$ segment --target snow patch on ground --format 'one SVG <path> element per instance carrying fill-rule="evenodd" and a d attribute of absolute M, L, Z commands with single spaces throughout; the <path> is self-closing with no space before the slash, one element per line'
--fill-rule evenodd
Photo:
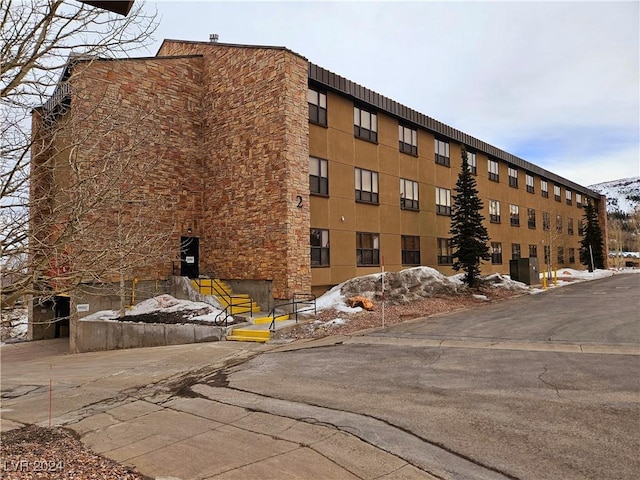
<path fill-rule="evenodd" d="M 184 312 L 189 318 L 194 319 L 213 322 L 215 318 L 221 311 L 206 303 L 187 300 L 179 300 L 168 294 L 163 294 L 143 301 L 131 308 L 126 309 L 125 313 L 125 317 L 158 312 L 170 313 L 179 312 Z M 104 310 L 96 312 L 80 319 L 84 321 L 93 320 L 117 320 L 120 316 L 118 310 Z M 196 316 L 195 313 L 190 316 L 189 312 L 197 312 L 201 314 Z M 208 312 L 202 315 L 202 311 Z"/>
<path fill-rule="evenodd" d="M 447 277 L 431 267 L 415 267 L 397 272 L 385 272 L 384 277 L 384 298 L 387 304 L 400 304 L 440 295 L 454 295 L 468 291 L 463 281 L 464 273 Z M 348 297 L 359 295 L 379 302 L 382 298 L 382 272 L 351 279 L 336 286 L 317 299 L 316 306 L 318 311 L 332 309 L 345 314 L 361 312 L 361 307 L 352 308 L 347 306 L 345 301 Z M 176 299 L 170 295 L 161 295 L 144 301 L 126 310 L 126 317 L 157 312 L 184 312 L 189 319 L 210 322 L 214 321 L 220 310 L 206 303 L 194 301 Z M 25 306 L 2 311 L 2 326 L 0 341 L 16 341 L 25 340 L 27 333 L 27 310 Z M 619 273 L 640 273 L 640 269 L 606 270 L 597 270 L 593 272 L 566 268 L 557 270 L 558 281 L 556 286 L 552 278 L 548 283 L 548 290 L 579 282 L 604 278 Z M 496 288 L 502 288 L 532 294 L 539 294 L 547 291 L 539 287 L 530 287 L 522 283 L 511 280 L 508 275 L 492 274 L 482 277 L 484 284 Z M 108 320 L 117 321 L 120 312 L 112 310 L 108 310 L 95 313 L 81 320 Z M 345 324 L 349 320 L 339 316 L 326 322 L 317 321 L 313 324 L 330 328 Z M 485 295 L 472 294 L 475 299 L 488 300 Z"/>

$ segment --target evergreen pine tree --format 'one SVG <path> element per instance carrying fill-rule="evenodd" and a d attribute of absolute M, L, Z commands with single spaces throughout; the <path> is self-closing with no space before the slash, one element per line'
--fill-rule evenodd
<path fill-rule="evenodd" d="M 475 179 L 469 167 L 466 149 L 463 144 L 462 149 L 462 167 L 458 177 L 453 198 L 451 227 L 450 231 L 451 237 L 452 256 L 454 260 L 453 267 L 455 271 L 463 270 L 466 274 L 463 280 L 471 287 L 477 286 L 479 279 L 481 260 L 487 260 L 491 258 L 488 245 L 489 238 L 486 228 L 483 224 L 484 217 L 480 213 L 483 205 L 478 196 Z"/>
<path fill-rule="evenodd" d="M 585 223 L 585 227 L 583 231 L 583 238 L 581 242 L 580 257 L 580 262 L 588 267 L 590 272 L 594 269 L 605 269 L 605 260 L 603 252 L 603 235 L 600 226 L 596 209 L 590 198 L 584 208 L 585 212 L 584 219 Z"/>

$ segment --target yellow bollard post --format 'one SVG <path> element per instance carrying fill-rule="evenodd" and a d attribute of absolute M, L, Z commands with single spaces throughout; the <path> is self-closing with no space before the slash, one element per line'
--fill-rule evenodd
<path fill-rule="evenodd" d="M 554 270 L 554 286 L 557 286 L 558 282 L 557 274 L 557 270 Z"/>
<path fill-rule="evenodd" d="M 546 272 L 544 272 L 543 270 L 542 275 L 542 286 L 544 290 L 545 288 L 546 290 L 547 286 Z"/>

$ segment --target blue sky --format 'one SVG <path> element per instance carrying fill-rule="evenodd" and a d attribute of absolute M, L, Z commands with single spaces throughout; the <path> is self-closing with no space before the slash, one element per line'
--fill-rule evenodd
<path fill-rule="evenodd" d="M 449 125 L 583 185 L 640 175 L 640 6 L 640 2 L 425 2 L 192 2 L 148 1 L 144 9 L 158 12 L 161 21 L 150 50 L 139 55 L 155 54 L 163 38 L 207 41 L 210 33 L 218 33 L 220 42 L 285 46 L 311 61 Z"/>

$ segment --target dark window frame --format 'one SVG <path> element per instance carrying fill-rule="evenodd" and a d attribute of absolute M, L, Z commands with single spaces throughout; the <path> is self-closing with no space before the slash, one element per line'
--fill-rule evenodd
<path fill-rule="evenodd" d="M 355 198 L 356 202 L 378 205 L 379 203 L 379 176 L 378 172 L 365 169 L 359 167 L 355 167 Z M 372 188 L 370 191 L 362 189 L 363 183 L 363 173 L 371 173 L 370 183 Z M 358 173 L 360 184 L 361 189 L 358 189 Z M 374 189 L 374 177 L 375 179 L 375 192 Z"/>
<path fill-rule="evenodd" d="M 451 216 L 452 209 L 451 208 L 451 191 L 452 190 L 440 187 L 436 187 L 436 213 L 439 215 Z M 439 193 L 441 192 L 445 192 L 445 204 L 440 203 L 441 199 Z"/>
<path fill-rule="evenodd" d="M 378 233 L 366 232 L 356 232 L 356 266 L 380 266 L 380 236 Z M 362 246 L 366 243 L 371 245 L 370 247 Z M 369 242 L 364 242 L 362 241 L 368 238 Z M 377 242 L 377 248 L 374 247 Z"/>
<path fill-rule="evenodd" d="M 500 205 L 500 201 L 494 200 L 490 200 L 489 203 L 489 211 L 490 223 L 501 223 Z M 497 207 L 497 213 L 492 213 L 492 206 L 494 203 Z"/>
<path fill-rule="evenodd" d="M 330 267 L 330 234 L 328 229 L 311 228 L 310 231 L 311 259 L 311 268 L 322 267 Z M 314 239 L 320 239 L 320 245 L 314 245 Z M 322 244 L 324 243 L 324 233 L 326 233 L 326 245 Z M 314 232 L 316 232 L 316 236 L 314 238 Z"/>
<path fill-rule="evenodd" d="M 450 167 L 450 143 L 447 141 L 436 137 L 434 140 L 434 147 L 435 163 L 439 165 Z"/>
<path fill-rule="evenodd" d="M 327 96 L 326 92 L 310 87 L 308 87 L 308 102 L 309 112 L 308 116 L 311 123 L 325 127 L 327 126 Z M 317 103 L 312 102 L 311 100 L 312 91 L 317 97 Z M 322 99 L 324 99 L 324 108 L 322 105 Z"/>
<path fill-rule="evenodd" d="M 518 170 L 514 167 L 509 166 L 508 169 L 508 179 L 509 187 L 516 188 L 518 188 Z M 515 173 L 515 175 L 511 174 Z"/>
<path fill-rule="evenodd" d="M 417 129 L 399 123 L 399 152 L 418 157 L 417 142 L 417 135 L 418 133 Z M 409 141 L 407 142 L 406 134 L 408 129 L 409 133 Z"/>
<path fill-rule="evenodd" d="M 527 173 L 526 176 L 526 191 L 529 193 L 535 193 L 535 189 L 534 184 L 535 181 L 533 175 L 531 175 Z"/>
<path fill-rule="evenodd" d="M 378 143 L 377 122 L 377 113 L 366 108 L 355 105 L 354 108 L 354 137 L 373 143 Z M 367 115 L 369 118 L 369 124 L 370 128 L 362 127 L 363 119 Z"/>
<path fill-rule="evenodd" d="M 420 259 L 420 236 L 401 235 L 401 253 L 402 265 L 408 265 L 415 266 L 421 264 Z"/>
<path fill-rule="evenodd" d="M 520 222 L 519 207 L 518 205 L 510 204 L 509 208 L 510 220 L 510 225 L 513 226 L 520 226 Z M 512 207 L 516 208 L 515 213 L 513 208 Z"/>
<path fill-rule="evenodd" d="M 515 260 L 522 258 L 521 251 L 521 244 L 511 243 L 512 249 L 512 259 Z"/>
<path fill-rule="evenodd" d="M 488 159 L 488 179 L 491 181 L 498 182 L 499 184 L 499 164 L 498 160 Z M 493 171 L 492 166 L 495 165 L 495 172 Z"/>
<path fill-rule="evenodd" d="M 471 151 L 467 151 L 467 157 L 469 168 L 470 170 L 473 175 L 477 175 L 477 155 L 476 153 Z M 472 160 L 473 158 L 473 162 L 472 164 Z"/>
<path fill-rule="evenodd" d="M 529 257 L 532 258 L 537 258 L 537 245 L 531 244 L 529 244 Z"/>
<path fill-rule="evenodd" d="M 545 198 L 549 198 L 548 183 L 548 181 L 543 179 L 540 180 L 541 184 L 541 196 Z"/>
<path fill-rule="evenodd" d="M 451 239 L 447 238 L 437 238 L 437 261 L 438 265 L 453 265 L 453 254 L 451 242 Z M 444 251 L 447 254 L 443 254 Z"/>
<path fill-rule="evenodd" d="M 536 229 L 536 213 L 535 209 L 528 208 L 527 211 L 527 217 L 528 228 L 532 229 Z"/>
<path fill-rule="evenodd" d="M 400 178 L 400 207 L 404 210 L 419 211 L 419 183 L 416 181 L 408 179 Z M 411 183 L 412 189 L 415 193 L 414 198 L 407 198 L 406 193 L 406 183 Z"/>
<path fill-rule="evenodd" d="M 309 173 L 309 184 L 310 194 L 313 195 L 328 197 L 329 195 L 328 161 L 328 160 L 317 157 L 310 156 L 309 159 Z M 319 176 L 312 174 L 312 167 L 311 163 L 317 159 Z M 326 176 L 322 176 L 323 170 L 323 165 L 326 172 Z"/>
<path fill-rule="evenodd" d="M 491 242 L 491 261 L 493 265 L 500 265 L 503 263 L 502 258 L 502 243 L 500 242 Z M 496 247 L 497 249 L 499 251 L 496 251 Z"/>

